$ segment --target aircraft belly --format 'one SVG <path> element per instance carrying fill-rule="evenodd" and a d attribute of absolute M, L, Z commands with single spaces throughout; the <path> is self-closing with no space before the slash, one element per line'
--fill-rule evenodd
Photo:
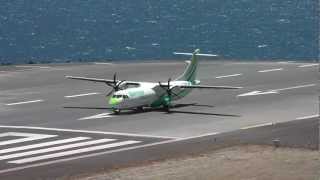
<path fill-rule="evenodd" d="M 138 98 L 130 99 L 130 100 L 125 102 L 122 104 L 122 108 L 134 108 L 142 106 L 150 106 L 152 102 L 156 100 L 157 97 L 153 95 L 147 95 L 149 96 L 145 96 Z"/>

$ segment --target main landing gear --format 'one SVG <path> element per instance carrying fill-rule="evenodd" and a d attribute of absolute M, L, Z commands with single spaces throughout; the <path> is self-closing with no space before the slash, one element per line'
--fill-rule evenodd
<path fill-rule="evenodd" d="M 142 106 L 138 107 L 136 109 L 137 112 L 143 112 L 144 111 L 144 107 Z"/>
<path fill-rule="evenodd" d="M 168 113 L 170 113 L 170 105 L 163 105 L 164 110 Z"/>

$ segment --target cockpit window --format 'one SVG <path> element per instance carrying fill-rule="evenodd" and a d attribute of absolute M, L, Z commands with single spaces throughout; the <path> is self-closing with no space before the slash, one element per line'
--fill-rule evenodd
<path fill-rule="evenodd" d="M 128 96 L 126 95 L 114 95 L 111 97 L 116 98 L 128 98 Z"/>

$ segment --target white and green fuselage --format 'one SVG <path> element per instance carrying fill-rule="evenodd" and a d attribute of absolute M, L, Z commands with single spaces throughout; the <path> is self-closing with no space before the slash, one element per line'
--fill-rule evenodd
<path fill-rule="evenodd" d="M 115 92 L 113 96 L 109 100 L 109 104 L 115 109 L 129 109 L 139 107 L 154 107 L 165 106 L 170 105 L 170 102 L 180 99 L 184 97 L 189 93 L 190 93 L 192 89 L 187 89 L 178 87 L 174 87 L 171 92 L 177 95 L 171 96 L 171 100 L 165 89 L 161 88 L 158 83 L 141 83 L 140 87 L 126 89 Z M 179 85 L 191 85 L 192 83 L 188 81 L 171 81 L 172 86 Z"/>

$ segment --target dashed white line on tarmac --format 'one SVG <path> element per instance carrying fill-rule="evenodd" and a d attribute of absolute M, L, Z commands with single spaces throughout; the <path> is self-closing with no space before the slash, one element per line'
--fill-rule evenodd
<path fill-rule="evenodd" d="M 276 63 L 280 64 L 288 64 L 296 62 L 294 61 L 283 61 L 279 62 Z"/>
<path fill-rule="evenodd" d="M 236 74 L 226 75 L 214 77 L 217 79 L 229 77 L 241 76 L 242 75 L 240 72 L 239 74 Z"/>
<path fill-rule="evenodd" d="M 318 85 L 316 84 L 305 84 L 307 85 L 303 85 L 291 87 L 279 89 L 269 90 L 270 91 L 280 91 L 287 90 L 296 89 L 308 87 L 312 87 Z"/>
<path fill-rule="evenodd" d="M 258 127 L 266 126 L 273 125 L 273 123 L 264 123 L 262 124 L 254 125 L 241 128 L 240 129 L 244 130 Z"/>
<path fill-rule="evenodd" d="M 319 64 L 307 64 L 298 66 L 300 68 L 306 67 L 310 67 L 319 66 Z"/>
<path fill-rule="evenodd" d="M 279 92 L 275 91 L 271 91 L 273 90 L 269 91 L 264 91 L 266 92 L 260 91 L 252 91 L 250 92 L 237 95 L 239 97 L 252 96 L 261 95 L 272 94 L 276 94 Z"/>
<path fill-rule="evenodd" d="M 34 103 L 38 102 L 42 102 L 45 100 L 40 99 L 39 100 L 35 100 L 29 101 L 19 102 L 6 104 L 4 105 L 10 106 L 24 104 Z"/>
<path fill-rule="evenodd" d="M 184 138 L 179 138 L 179 140 L 187 140 L 192 139 L 205 137 L 214 135 L 221 134 L 218 132 L 214 132 L 212 133 L 208 133 L 195 136 L 188 137 Z"/>
<path fill-rule="evenodd" d="M 113 113 L 101 113 L 103 114 L 99 114 L 91 116 L 85 117 L 78 119 L 79 120 L 83 120 L 98 119 L 107 118 L 114 117 L 110 115 Z"/>
<path fill-rule="evenodd" d="M 263 95 L 270 94 L 278 94 L 280 91 L 289 90 L 303 88 L 308 87 L 312 87 L 317 85 L 315 84 L 305 84 L 307 85 L 303 85 L 291 87 L 278 89 L 274 89 L 263 91 L 253 91 L 246 93 L 237 95 L 238 97 L 249 96 Z"/>
<path fill-rule="evenodd" d="M 269 69 L 257 71 L 260 72 L 267 72 L 280 71 L 284 69 L 282 68 L 279 68 L 275 69 Z"/>
<path fill-rule="evenodd" d="M 94 64 L 99 65 L 112 65 L 112 63 L 108 63 L 98 62 L 94 62 Z"/>
<path fill-rule="evenodd" d="M 319 117 L 319 114 L 314 114 L 316 115 L 313 115 L 301 117 L 296 118 L 296 120 L 300 120 L 314 118 Z"/>
<path fill-rule="evenodd" d="M 97 95 L 101 93 L 95 92 L 92 93 L 79 94 L 75 95 L 64 96 L 65 98 L 69 98 L 80 97 L 84 96 Z"/>
<path fill-rule="evenodd" d="M 46 66 L 16 66 L 14 67 L 27 68 L 40 68 L 47 69 L 52 67 Z"/>

